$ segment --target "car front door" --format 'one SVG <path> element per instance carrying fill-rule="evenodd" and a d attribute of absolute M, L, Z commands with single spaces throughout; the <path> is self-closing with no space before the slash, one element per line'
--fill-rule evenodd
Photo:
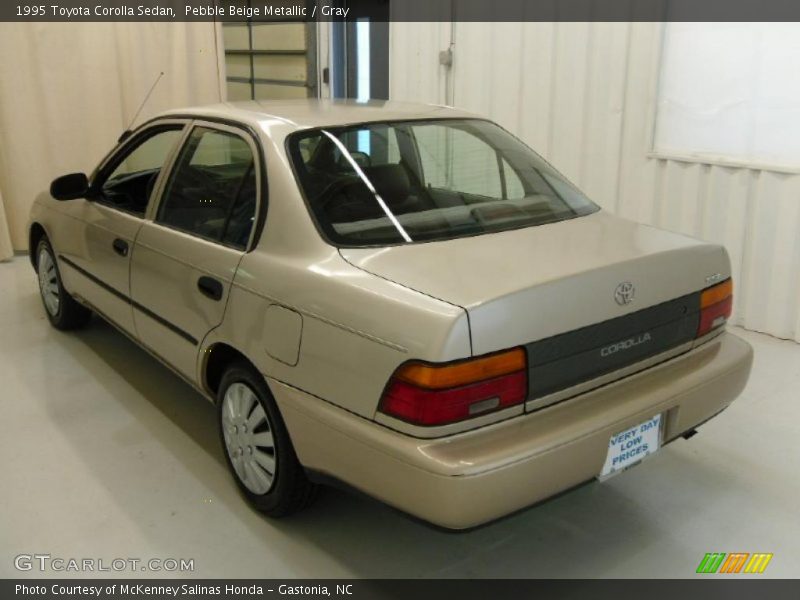
<path fill-rule="evenodd" d="M 129 295 L 129 277 L 130 251 L 141 227 L 150 198 L 164 166 L 177 148 L 186 122 L 171 121 L 149 127 L 137 134 L 106 160 L 92 178 L 91 192 L 87 198 L 65 204 L 72 224 L 73 238 L 62 243 L 58 250 L 61 265 L 71 269 L 70 278 L 73 293 L 84 298 L 100 313 L 128 333 L 135 334 Z"/>
<path fill-rule="evenodd" d="M 164 182 L 158 205 L 152 209 L 152 218 L 143 225 L 136 239 L 132 254 L 131 271 L 131 293 L 135 326 L 140 340 L 188 378 L 195 381 L 199 345 L 208 332 L 222 322 L 231 283 L 241 258 L 250 245 L 257 216 L 261 173 L 256 145 L 250 135 L 237 128 L 215 123 L 195 121 L 180 150 L 169 175 Z"/>

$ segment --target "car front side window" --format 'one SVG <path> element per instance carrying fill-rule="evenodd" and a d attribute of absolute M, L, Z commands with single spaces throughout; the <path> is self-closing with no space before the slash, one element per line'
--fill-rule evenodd
<path fill-rule="evenodd" d="M 240 136 L 231 132 L 198 126 L 191 133 L 179 155 L 163 196 L 155 222 L 195 235 L 240 249 L 246 248 L 255 219 L 256 209 L 256 165 L 250 145 Z"/>
<path fill-rule="evenodd" d="M 97 200 L 102 203 L 140 216 L 144 215 L 159 174 L 171 151 L 182 135 L 182 126 L 177 125 L 166 128 L 160 127 L 147 134 L 119 157 L 115 157 L 109 167 L 111 171 L 99 186 L 99 195 Z"/>

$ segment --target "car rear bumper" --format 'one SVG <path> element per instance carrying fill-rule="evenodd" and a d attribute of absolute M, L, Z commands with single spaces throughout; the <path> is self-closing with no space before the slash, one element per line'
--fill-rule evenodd
<path fill-rule="evenodd" d="M 465 433 L 437 439 L 419 439 L 402 434 L 352 414 L 284 384 L 269 380 L 302 464 L 308 469 L 333 477 L 414 516 L 446 528 L 462 529 L 480 525 L 535 503 L 595 477 L 602 469 L 610 436 L 660 413 L 664 413 L 664 442 L 671 441 L 725 409 L 745 387 L 752 363 L 752 350 L 748 343 L 727 331 L 703 345 L 655 367 L 539 411 Z"/>

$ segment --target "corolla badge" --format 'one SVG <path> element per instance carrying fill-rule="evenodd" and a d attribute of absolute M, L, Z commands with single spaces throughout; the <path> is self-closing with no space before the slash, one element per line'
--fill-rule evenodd
<path fill-rule="evenodd" d="M 635 346 L 652 341 L 652 335 L 648 332 L 646 332 L 630 338 L 610 345 L 602 348 L 600 352 L 601 357 L 606 357 L 612 354 L 630 349 Z"/>
<path fill-rule="evenodd" d="M 614 294 L 615 301 L 621 306 L 630 304 L 634 297 L 635 293 L 635 286 L 630 282 L 621 282 L 616 288 Z"/>

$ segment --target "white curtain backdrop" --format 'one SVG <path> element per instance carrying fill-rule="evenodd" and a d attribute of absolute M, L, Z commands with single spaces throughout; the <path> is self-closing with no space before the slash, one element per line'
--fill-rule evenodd
<path fill-rule="evenodd" d="M 146 94 L 161 71 L 164 75 L 134 125 L 167 108 L 218 102 L 223 99 L 220 71 L 221 34 L 216 23 L 1 23 L 0 28 L 0 149 L 0 261 L 16 250 L 27 250 L 27 217 L 32 200 L 58 175 L 78 171 L 90 172 L 129 124 Z"/>

